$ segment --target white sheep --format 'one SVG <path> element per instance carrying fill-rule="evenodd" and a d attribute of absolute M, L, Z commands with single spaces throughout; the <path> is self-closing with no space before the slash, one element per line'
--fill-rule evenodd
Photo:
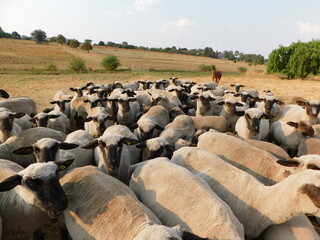
<path fill-rule="evenodd" d="M 290 122 L 279 121 L 273 122 L 271 126 L 269 136 L 270 134 L 269 139 L 274 141 L 288 152 L 291 157 L 296 156 L 298 149 L 299 144 L 302 139 L 308 136 L 313 136 L 314 134 L 314 130 L 311 125 L 309 121 L 304 120 L 300 120 L 302 121 L 294 122 L 290 121 Z"/>
<path fill-rule="evenodd" d="M 193 116 L 191 117 L 194 122 L 195 126 L 195 128 L 199 130 L 204 129 L 211 128 L 216 130 L 220 132 L 225 132 L 229 126 L 229 124 L 227 120 L 223 117 L 217 116 L 201 116 L 193 117 Z"/>
<path fill-rule="evenodd" d="M 169 227 L 179 225 L 186 230 L 202 237 L 206 237 L 212 239 L 244 239 L 243 227 L 227 205 L 219 198 L 201 178 L 194 175 L 184 168 L 172 163 L 166 158 L 157 158 L 132 166 L 129 170 L 134 170 L 130 182 L 129 186 L 135 193 L 140 201 L 156 214 L 162 223 Z"/>
<path fill-rule="evenodd" d="M 228 98 L 223 101 L 219 102 L 218 105 L 223 105 L 223 107 L 219 115 L 219 116 L 223 117 L 227 120 L 232 131 L 235 131 L 235 127 L 237 120 L 238 122 L 239 117 L 243 115 L 243 113 L 238 111 L 236 108 L 237 107 L 243 107 L 246 105 L 244 104 L 236 101 L 232 98 Z"/>
<path fill-rule="evenodd" d="M 207 91 L 206 92 L 200 93 L 201 94 L 191 96 L 191 99 L 195 100 L 196 99 L 197 101 L 196 116 L 206 116 L 219 115 L 220 111 L 221 111 L 222 107 L 213 102 L 219 98 L 215 96 L 211 93 Z"/>
<path fill-rule="evenodd" d="M 93 141 L 82 148 L 95 148 L 94 155 L 94 159 L 96 167 L 97 166 L 105 172 L 116 177 L 120 180 L 128 184 L 130 179 L 130 174 L 128 170 L 130 165 L 137 163 L 139 158 L 140 150 L 134 146 L 130 146 L 139 142 L 136 136 L 131 132 L 129 128 L 123 125 L 114 125 L 107 128 L 102 136 L 93 140 Z"/>
<path fill-rule="evenodd" d="M 109 127 L 113 125 L 113 123 L 114 117 L 111 116 L 104 110 L 100 111 L 97 111 L 97 113 L 93 114 L 93 112 L 89 113 L 88 117 L 83 121 L 85 122 L 84 127 L 85 131 L 87 132 L 95 138 L 102 136 L 105 130 Z"/>
<path fill-rule="evenodd" d="M 131 98 L 125 97 L 119 97 L 118 100 L 118 107 L 117 120 L 119 124 L 124 124 L 122 125 L 130 126 L 134 124 L 136 122 L 140 115 L 140 107 L 138 103 L 136 98 L 129 97 Z"/>
<path fill-rule="evenodd" d="M 140 119 L 137 122 L 137 129 L 135 130 L 135 134 L 141 142 L 142 141 L 146 140 L 154 137 L 158 137 L 161 131 L 164 130 L 165 126 L 169 123 L 169 113 L 165 107 L 158 105 L 154 106 L 152 106 L 149 110 L 149 111 L 142 115 Z"/>
<path fill-rule="evenodd" d="M 235 129 L 237 133 L 241 138 L 248 139 L 266 140 L 268 136 L 269 130 L 269 122 L 267 119 L 271 118 L 272 116 L 264 114 L 260 109 L 255 108 L 251 108 L 246 110 L 244 116 L 240 117 L 236 123 L 235 128 Z"/>
<path fill-rule="evenodd" d="M 60 180 L 62 186 L 68 197 L 69 202 L 67 210 L 64 213 L 66 226 L 72 239 L 106 239 L 110 239 L 155 240 L 200 240 L 202 239 L 177 227 L 171 228 L 163 226 L 158 218 L 146 207 L 139 201 L 131 189 L 116 179 L 101 172 L 96 168 L 91 166 L 87 166 L 73 170 L 66 175 Z"/>
<path fill-rule="evenodd" d="M 16 98 L 12 98 L 3 100 L 0 101 L 0 107 L 6 108 L 13 112 L 20 113 L 25 113 L 32 117 L 37 114 L 37 107 L 36 102 L 32 99 L 28 97 L 14 97 Z"/>
<path fill-rule="evenodd" d="M 22 113 L 14 113 L 9 110 L 5 108 L 0 108 L 0 143 L 4 143 L 6 140 L 12 136 L 17 136 L 22 131 L 21 127 L 17 124 L 15 123 L 15 119 L 23 117 L 26 114 Z"/>
<path fill-rule="evenodd" d="M 245 234 L 251 237 L 257 237 L 270 225 L 283 223 L 300 214 L 307 213 L 311 213 L 320 217 L 320 202 L 319 198 L 320 194 L 320 171 L 309 170 L 289 176 L 283 181 L 272 186 L 265 186 L 255 178 L 249 174 L 227 163 L 215 155 L 211 154 L 200 148 L 194 148 L 186 147 L 180 149 L 174 153 L 172 160 L 175 163 L 185 167 L 193 173 L 203 178 L 219 197 L 228 204 L 244 227 Z"/>
<path fill-rule="evenodd" d="M 301 120 L 309 121 L 311 125 L 312 124 L 316 124 L 316 119 L 319 113 L 320 109 L 320 100 L 316 100 L 302 101 L 298 100 L 295 102 L 299 105 L 288 105 L 283 109 L 279 120 L 287 122 L 291 121 L 296 122 L 303 121 Z"/>
<path fill-rule="evenodd" d="M 69 166 L 73 161 L 62 162 L 36 163 L 30 165 L 24 169 L 17 164 L 6 160 L 0 160 L 1 171 L 0 178 L 0 215 L 2 219 L 2 239 L 18 239 L 18 234 L 29 234 L 34 233 L 34 239 L 44 239 L 44 235 L 41 230 L 47 214 L 51 219 L 55 219 L 67 208 L 68 202 L 67 198 L 57 178 L 57 172 Z"/>
<path fill-rule="evenodd" d="M 264 95 L 263 97 L 259 97 L 264 100 L 258 104 L 257 108 L 261 110 L 266 114 L 269 114 L 275 117 L 276 116 L 277 116 L 280 110 L 280 105 L 284 105 L 284 102 L 281 101 L 276 98 L 275 96 L 271 95 Z"/>
<path fill-rule="evenodd" d="M 32 118 L 32 120 L 36 125 L 38 127 L 45 127 L 50 128 L 55 130 L 60 131 L 64 133 L 69 133 L 70 129 L 69 124 L 69 120 L 67 116 L 63 113 L 60 111 L 52 110 L 54 111 L 52 111 L 48 113 L 39 113 Z"/>

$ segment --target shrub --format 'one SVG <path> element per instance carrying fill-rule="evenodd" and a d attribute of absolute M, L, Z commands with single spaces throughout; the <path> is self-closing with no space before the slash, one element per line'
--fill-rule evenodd
<path fill-rule="evenodd" d="M 244 73 L 247 71 L 247 68 L 243 67 L 239 67 L 238 70 L 239 72 L 243 74 Z"/>
<path fill-rule="evenodd" d="M 49 62 L 45 67 L 46 70 L 49 71 L 56 71 L 57 70 L 57 66 L 52 62 Z"/>
<path fill-rule="evenodd" d="M 110 71 L 116 70 L 116 69 L 119 65 L 120 63 L 117 57 L 112 55 L 110 55 L 105 57 L 104 57 L 102 61 L 101 62 L 101 66 L 105 68 Z"/>
<path fill-rule="evenodd" d="M 69 68 L 74 71 L 78 73 L 82 72 L 86 72 L 85 61 L 83 59 L 79 58 L 75 58 L 70 61 L 70 63 Z"/>
<path fill-rule="evenodd" d="M 212 67 L 213 66 L 209 65 L 202 64 L 198 66 L 198 69 L 203 72 L 208 72 L 212 70 Z"/>

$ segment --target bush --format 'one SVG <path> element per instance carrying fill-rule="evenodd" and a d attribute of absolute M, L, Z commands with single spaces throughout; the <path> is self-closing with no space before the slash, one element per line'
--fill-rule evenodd
<path fill-rule="evenodd" d="M 202 64 L 198 66 L 198 69 L 203 72 L 210 72 L 212 70 L 212 66 L 210 65 L 208 65 Z"/>
<path fill-rule="evenodd" d="M 105 68 L 110 71 L 116 70 L 116 69 L 120 64 L 120 63 L 117 57 L 112 55 L 110 55 L 105 57 L 104 57 L 102 61 L 101 62 L 101 66 Z"/>
<path fill-rule="evenodd" d="M 45 66 L 45 69 L 48 71 L 56 71 L 57 70 L 57 66 L 52 62 L 51 62 L 49 63 Z"/>
<path fill-rule="evenodd" d="M 79 58 L 75 58 L 70 61 L 70 63 L 69 68 L 74 71 L 78 73 L 82 72 L 86 72 L 85 61 L 83 59 Z"/>
<path fill-rule="evenodd" d="M 247 70 L 247 68 L 243 67 L 239 67 L 238 70 L 240 73 L 244 74 Z"/>

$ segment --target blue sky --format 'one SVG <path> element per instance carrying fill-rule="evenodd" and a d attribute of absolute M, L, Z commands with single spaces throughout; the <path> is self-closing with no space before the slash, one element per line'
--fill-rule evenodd
<path fill-rule="evenodd" d="M 168 0 L 34 0 L 0 0 L 0 25 L 5 32 L 17 31 L 20 35 L 29 35 L 34 29 L 43 29 L 49 37 L 61 34 L 68 38 L 74 38 L 79 40 L 92 39 L 94 43 L 111 41 L 119 43 L 126 41 L 130 44 L 149 47 L 173 47 L 200 48 L 211 47 L 215 50 L 221 51 L 228 50 L 260 54 L 267 57 L 272 50 L 282 45 L 288 46 L 293 42 L 320 39 L 320 0 L 314 0 Z"/>

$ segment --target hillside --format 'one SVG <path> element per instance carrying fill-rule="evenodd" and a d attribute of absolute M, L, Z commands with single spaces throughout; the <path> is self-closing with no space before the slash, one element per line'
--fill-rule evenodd
<path fill-rule="evenodd" d="M 110 54 L 118 57 L 121 64 L 120 68 L 124 69 L 149 71 L 150 70 L 167 70 L 190 71 L 198 71 L 199 64 L 205 64 L 209 65 L 214 64 L 220 70 L 226 73 L 237 73 L 240 66 L 247 67 L 249 71 L 264 71 L 266 66 L 250 66 L 246 63 L 235 63 L 231 61 L 222 60 L 205 57 L 199 57 L 180 54 L 164 53 L 140 50 L 124 49 L 101 46 L 93 46 L 93 50 L 88 53 L 79 49 L 72 49 L 67 46 L 62 46 L 55 44 L 37 44 L 33 41 L 9 39 L 0 39 L 0 70 L 7 69 L 7 70 L 16 69 L 20 70 L 43 69 L 47 63 L 52 62 L 56 64 L 59 69 L 64 69 L 68 68 L 69 62 L 73 57 L 80 57 L 86 61 L 86 66 L 94 70 L 101 69 L 100 63 L 103 57 Z"/>

